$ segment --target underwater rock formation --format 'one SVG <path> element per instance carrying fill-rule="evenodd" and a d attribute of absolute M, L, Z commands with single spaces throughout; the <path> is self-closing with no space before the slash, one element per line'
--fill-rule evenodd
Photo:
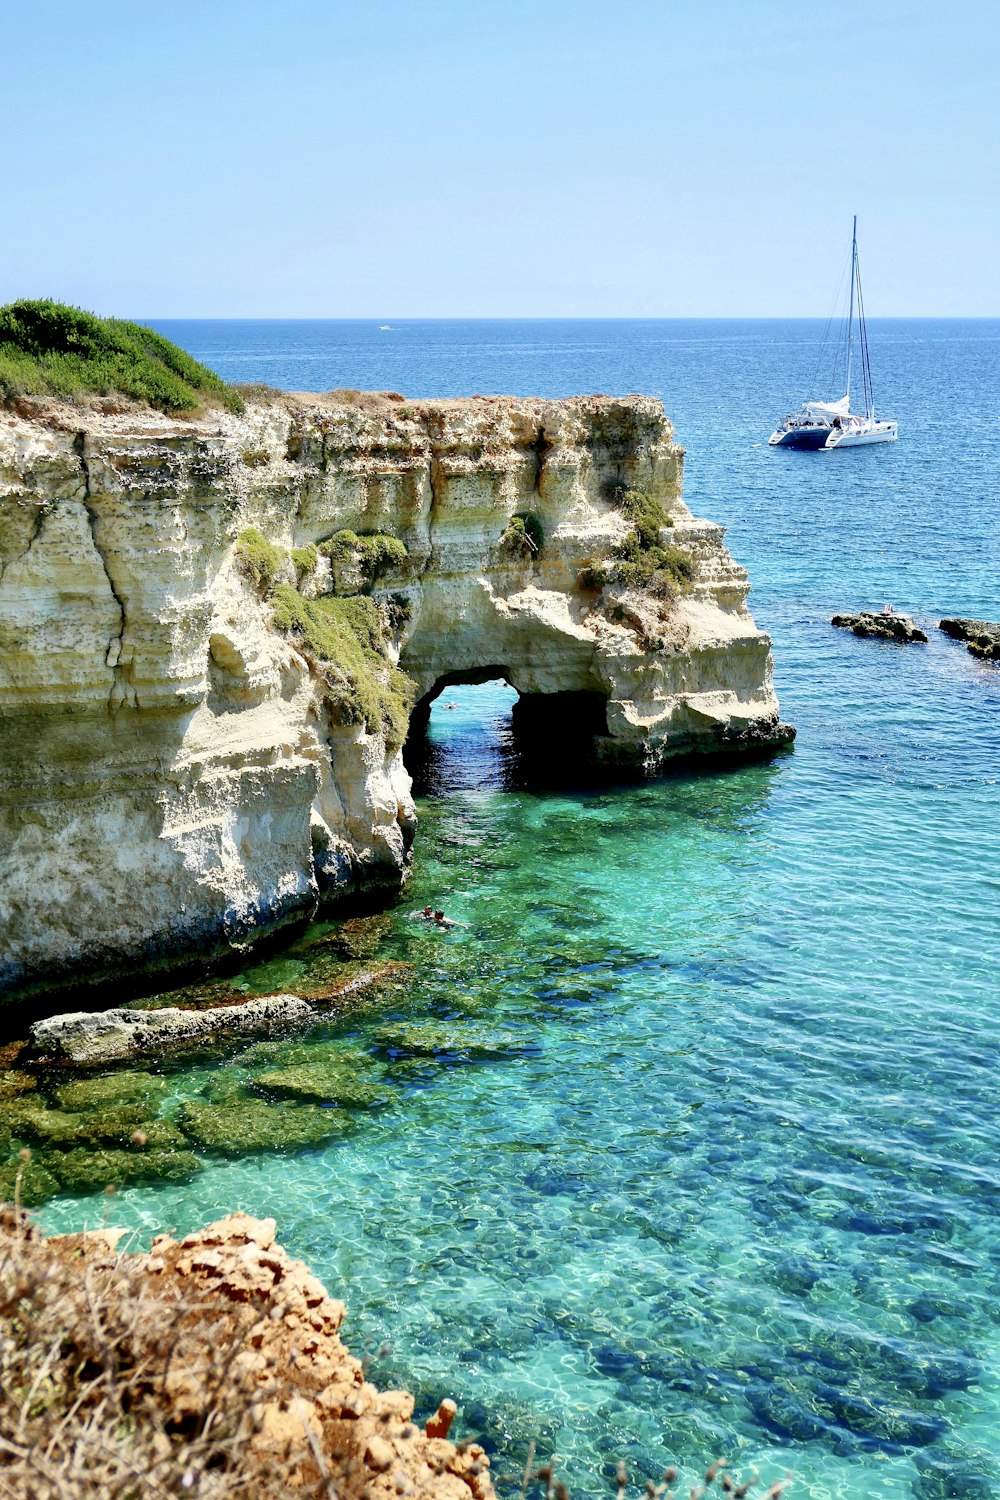
<path fill-rule="evenodd" d="M 405 872 L 415 819 L 402 746 L 412 702 L 419 715 L 445 685 L 504 676 L 518 691 L 524 732 L 587 738 L 598 761 L 648 772 L 679 756 L 766 750 L 789 741 L 772 688 L 770 642 L 747 613 L 747 576 L 726 551 L 721 527 L 693 518 L 681 499 L 682 453 L 658 402 L 647 397 L 409 402 L 392 396 L 261 394 L 240 415 L 216 410 L 183 421 L 110 399 L 85 408 L 40 401 L 0 413 L 0 995 L 26 994 L 214 956 L 312 913 L 321 898 L 396 891 Z"/>

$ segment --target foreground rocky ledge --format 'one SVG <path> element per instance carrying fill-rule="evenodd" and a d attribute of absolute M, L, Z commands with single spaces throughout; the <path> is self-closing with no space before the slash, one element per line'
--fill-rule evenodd
<path fill-rule="evenodd" d="M 659 403 L 646 397 L 412 402 L 393 396 L 295 397 L 263 392 L 239 415 L 214 412 L 183 422 L 119 401 L 88 408 L 43 404 L 0 412 L 0 996 L 27 995 L 228 953 L 314 911 L 319 900 L 391 895 L 404 879 L 416 820 L 402 750 L 409 694 L 420 716 L 444 685 L 503 676 L 519 691 L 520 727 L 566 760 L 583 748 L 607 766 L 651 773 L 684 756 L 760 754 L 790 741 L 772 687 L 770 643 L 747 612 L 747 576 L 725 549 L 722 527 L 692 517 L 681 497 L 683 454 Z M 649 582 L 649 561 L 658 556 L 669 566 Z"/>
<path fill-rule="evenodd" d="M 288 1496 L 378 1500 L 422 1496 L 453 1500 L 493 1500 L 488 1460 L 479 1445 L 446 1441 L 455 1406 L 445 1401 L 423 1430 L 413 1423 L 413 1399 L 404 1392 L 379 1393 L 338 1337 L 345 1310 L 305 1268 L 275 1243 L 275 1222 L 234 1215 L 177 1241 L 161 1235 L 146 1254 L 118 1254 L 119 1231 L 45 1238 L 6 1209 L 0 1221 L 0 1375 L 7 1398 L 0 1409 L 0 1484 L 7 1493 L 56 1500 L 72 1494 L 125 1494 L 140 1475 L 144 1493 L 190 1494 L 209 1500 L 241 1493 L 268 1500 Z"/>

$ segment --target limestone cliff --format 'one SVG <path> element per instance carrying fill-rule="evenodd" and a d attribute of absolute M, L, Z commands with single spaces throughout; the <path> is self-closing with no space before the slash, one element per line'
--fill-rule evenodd
<path fill-rule="evenodd" d="M 303 606 L 333 592 L 371 595 L 387 675 L 397 662 L 424 703 L 446 683 L 504 674 L 528 704 L 571 692 L 600 706 L 600 758 L 654 770 L 672 755 L 776 745 L 787 739 L 771 684 L 770 642 L 747 613 L 747 576 L 724 549 L 722 528 L 692 517 L 681 499 L 682 455 L 659 403 L 649 398 L 408 402 L 389 396 L 294 397 L 262 392 L 240 415 L 215 411 L 186 422 L 113 401 L 82 408 L 52 404 L 0 414 L 0 994 L 50 988 L 88 976 L 106 978 L 239 944 L 311 911 L 321 896 L 399 887 L 415 825 L 409 778 L 389 718 L 344 712 L 330 686 L 339 668 L 300 628 Z M 627 555 L 635 524 L 620 497 L 636 491 L 655 507 L 678 584 L 649 589 L 623 564 L 601 574 L 594 561 Z M 351 550 L 302 551 L 344 533 L 397 537 L 404 545 L 371 587 L 351 575 Z M 269 589 L 260 587 L 239 548 L 250 528 L 281 558 Z"/>

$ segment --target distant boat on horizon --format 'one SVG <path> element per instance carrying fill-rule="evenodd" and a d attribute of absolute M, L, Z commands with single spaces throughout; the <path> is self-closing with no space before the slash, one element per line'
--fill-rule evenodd
<path fill-rule="evenodd" d="M 834 402 L 806 401 L 799 411 L 786 416 L 769 438 L 769 445 L 812 450 L 841 448 L 896 441 L 898 437 L 898 424 L 895 420 L 876 419 L 867 333 L 861 289 L 857 244 L 857 215 L 854 215 L 852 238 L 850 298 L 846 335 L 846 395 Z M 856 307 L 864 401 L 864 415 L 852 413 L 850 409 Z"/>
<path fill-rule="evenodd" d="M 394 331 L 391 325 L 379 325 L 379 331 Z"/>

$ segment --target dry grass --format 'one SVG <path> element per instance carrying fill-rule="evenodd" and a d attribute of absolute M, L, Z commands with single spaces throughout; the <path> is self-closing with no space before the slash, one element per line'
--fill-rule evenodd
<path fill-rule="evenodd" d="M 209 1500 L 284 1494 L 289 1468 L 309 1458 L 305 1431 L 298 1452 L 279 1464 L 256 1451 L 262 1397 L 280 1398 L 288 1377 L 276 1368 L 268 1392 L 241 1360 L 254 1333 L 245 1320 L 222 1320 L 217 1300 L 183 1294 L 178 1287 L 160 1286 L 122 1255 L 103 1259 L 54 1250 L 8 1209 L 0 1221 L 3 1239 L 0 1255 L 0 1389 L 0 1495 L 28 1500 L 125 1500 L 180 1496 Z M 302 1495 L 327 1495 L 326 1485 L 318 1478 Z M 254 1309 L 256 1322 L 272 1317 L 273 1305 Z"/>

